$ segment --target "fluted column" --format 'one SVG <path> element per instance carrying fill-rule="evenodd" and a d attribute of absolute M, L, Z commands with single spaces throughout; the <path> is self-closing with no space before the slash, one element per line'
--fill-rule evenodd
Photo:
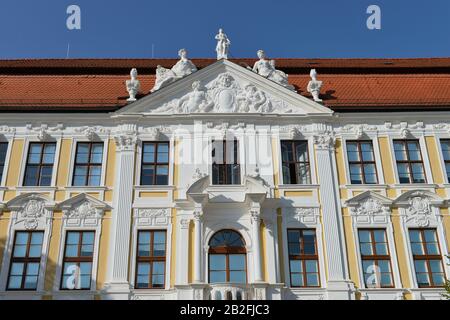
<path fill-rule="evenodd" d="M 194 212 L 194 257 L 194 283 L 203 283 L 202 270 L 202 258 L 203 254 L 202 243 L 202 238 L 203 222 L 202 220 L 203 216 L 203 212 L 201 207 L 194 209 Z"/>
<path fill-rule="evenodd" d="M 116 165 L 112 217 L 112 225 L 109 250 L 108 275 L 106 291 L 111 294 L 111 298 L 125 298 L 126 293 L 130 290 L 128 275 L 128 271 L 129 257 L 132 214 L 132 209 L 134 178 L 135 150 L 137 138 L 136 129 L 136 125 L 121 125 L 119 129 L 114 137 L 116 145 Z"/>
<path fill-rule="evenodd" d="M 334 155 L 335 139 L 333 132 L 328 129 L 322 129 L 319 134 L 314 137 L 314 141 L 316 149 L 316 155 L 320 188 L 320 199 L 322 211 L 322 218 L 324 230 L 325 246 L 327 258 L 326 260 L 327 264 L 328 278 L 327 286 L 329 298 L 336 299 L 348 299 L 350 296 L 351 284 L 348 279 L 348 271 L 347 271 L 343 225 L 339 201 L 339 194 L 337 178 L 337 172 Z"/>
<path fill-rule="evenodd" d="M 259 206 L 255 206 L 250 209 L 252 227 L 253 247 L 254 274 L 254 282 L 263 282 L 262 270 L 261 257 L 262 252 L 261 248 L 260 235 L 260 227 L 261 221 L 260 214 L 260 210 Z"/>

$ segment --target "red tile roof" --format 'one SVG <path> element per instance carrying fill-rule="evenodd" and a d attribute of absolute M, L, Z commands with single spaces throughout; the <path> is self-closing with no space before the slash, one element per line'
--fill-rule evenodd
<path fill-rule="evenodd" d="M 277 67 L 289 73 L 289 81 L 298 88 L 298 93 L 310 98 L 306 91 L 310 68 L 316 68 L 319 74 L 318 78 L 324 82 L 321 95 L 325 105 L 336 111 L 344 111 L 417 109 L 421 110 L 438 109 L 450 109 L 450 58 L 436 58 L 434 59 L 276 59 Z M 129 78 L 129 70 L 133 67 L 138 68 L 142 94 L 147 94 L 154 84 L 154 70 L 158 64 L 170 68 L 177 59 L 44 59 L 42 60 L 0 60 L 0 111 L 31 110 L 35 111 L 52 110 L 58 111 L 65 110 L 76 111 L 81 110 L 110 111 L 115 110 L 125 105 L 128 95 L 125 88 L 125 80 Z M 216 61 L 212 59 L 191 59 L 200 69 Z M 243 65 L 253 65 L 255 59 L 235 59 L 230 61 Z"/>

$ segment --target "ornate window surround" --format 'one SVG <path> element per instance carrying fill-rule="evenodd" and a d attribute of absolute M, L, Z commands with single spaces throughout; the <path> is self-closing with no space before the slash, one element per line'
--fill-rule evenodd
<path fill-rule="evenodd" d="M 143 134 L 139 135 L 136 145 L 135 170 L 135 177 L 134 182 L 135 188 L 142 190 L 165 190 L 173 188 L 174 161 L 175 157 L 174 142 L 174 135 L 165 135 L 157 131 L 157 134 Z M 168 185 L 146 185 L 144 186 L 140 184 L 141 180 L 142 154 L 143 146 L 143 142 L 169 142 L 169 166 Z"/>
<path fill-rule="evenodd" d="M 5 126 L 0 126 L 0 142 L 8 143 L 7 151 L 6 153 L 4 166 L 4 170 L 1 181 L 0 182 L 0 198 L 2 198 L 3 188 L 5 187 L 7 178 L 7 174 L 9 169 L 9 165 L 11 156 L 12 149 L 15 133 L 15 128 L 13 128 Z"/>
<path fill-rule="evenodd" d="M 342 150 L 344 161 L 345 171 L 347 186 L 352 188 L 371 187 L 371 188 L 380 186 L 385 184 L 383 168 L 382 166 L 380 149 L 378 139 L 378 131 L 370 126 L 366 125 L 361 125 L 360 127 L 353 125 L 355 128 L 352 130 L 355 132 L 343 132 L 342 129 L 346 127 L 341 128 L 340 139 L 341 137 Z M 350 173 L 347 151 L 347 141 L 362 141 L 364 140 L 368 140 L 372 141 L 374 157 L 375 157 L 375 161 L 378 178 L 378 184 L 371 185 L 363 184 L 361 185 L 351 184 Z M 364 128 L 368 126 L 370 130 Z"/>
<path fill-rule="evenodd" d="M 303 132 L 300 130 L 303 128 L 292 127 L 292 129 L 288 132 L 277 131 L 273 131 L 272 135 L 275 140 L 275 146 L 277 153 L 276 155 L 278 164 L 277 173 L 279 184 L 279 187 L 283 187 L 303 189 L 308 188 L 315 188 L 318 181 L 315 168 L 316 168 L 316 161 L 314 145 L 314 133 L 309 132 L 308 128 Z M 285 184 L 283 180 L 282 167 L 281 140 L 300 140 L 307 141 L 308 145 L 308 154 L 310 165 L 311 184 Z"/>
<path fill-rule="evenodd" d="M 104 189 L 105 185 L 107 164 L 109 145 L 109 134 L 97 134 L 89 138 L 88 136 L 78 137 L 71 137 L 71 150 L 69 166 L 69 174 L 66 182 L 66 186 L 70 186 L 67 188 L 72 189 L 81 190 L 82 193 L 87 190 L 91 190 Z M 102 169 L 100 185 L 98 186 L 73 186 L 73 178 L 77 144 L 80 142 L 86 142 L 90 143 L 101 142 L 103 143 Z"/>
<path fill-rule="evenodd" d="M 209 176 L 210 182 L 210 186 L 213 188 L 228 189 L 232 188 L 240 187 L 244 186 L 244 178 L 246 174 L 246 168 L 247 164 L 246 159 L 246 136 L 244 130 L 227 130 L 225 132 L 209 131 L 209 130 L 204 134 L 204 138 L 207 142 L 207 148 L 206 148 L 208 156 L 206 161 L 207 165 L 207 173 Z M 232 185 L 213 185 L 212 180 L 212 140 L 225 140 L 230 137 L 235 138 L 238 142 L 239 153 L 240 175 L 241 179 L 240 184 Z"/>
<path fill-rule="evenodd" d="M 109 205 L 89 195 L 83 193 L 75 196 L 62 202 L 58 205 L 58 209 L 62 211 L 62 221 L 60 229 L 59 248 L 58 258 L 53 286 L 53 291 L 65 296 L 70 295 L 78 296 L 79 295 L 86 294 L 86 290 L 81 292 L 74 290 L 61 290 L 60 287 L 65 244 L 68 231 L 95 231 L 94 247 L 92 267 L 92 271 L 90 292 L 96 291 L 96 284 L 98 260 L 100 240 L 104 211 L 112 209 Z"/>
<path fill-rule="evenodd" d="M 439 245 L 441 249 L 442 260 L 444 265 L 444 270 L 447 278 L 450 278 L 450 269 L 446 256 L 448 250 L 442 216 L 440 210 L 441 207 L 447 207 L 446 201 L 437 195 L 429 191 L 423 190 L 412 190 L 404 193 L 394 201 L 394 205 L 398 207 L 401 220 L 401 225 L 404 241 L 404 249 L 407 254 L 409 265 L 409 276 L 414 289 L 421 291 L 427 291 L 427 289 L 419 288 L 417 283 L 413 257 L 410 244 L 409 229 L 414 228 L 431 228 L 436 229 Z"/>
<path fill-rule="evenodd" d="M 254 266 L 253 261 L 253 243 L 250 232 L 251 226 L 250 227 L 251 222 L 249 217 L 246 216 L 245 218 L 239 221 L 232 220 L 228 221 L 212 221 L 204 222 L 203 239 L 203 250 L 202 254 L 203 264 L 202 273 L 206 283 L 209 283 L 209 261 L 208 257 L 209 253 L 209 243 L 212 237 L 218 232 L 222 230 L 227 229 L 232 230 L 237 232 L 241 235 L 245 242 L 246 255 L 247 271 L 247 283 L 254 283 L 254 274 L 253 270 Z"/>
<path fill-rule="evenodd" d="M 324 248 L 323 244 L 322 225 L 320 221 L 320 207 L 286 207 L 282 209 L 283 220 L 282 218 L 282 239 L 283 247 L 282 258 L 284 263 L 285 285 L 292 290 L 298 290 L 321 291 L 321 289 L 326 289 L 327 285 L 326 281 Z M 316 237 L 319 260 L 318 258 L 320 281 L 320 286 L 311 288 L 299 288 L 291 287 L 290 280 L 288 280 L 289 273 L 289 255 L 288 248 L 287 231 L 289 228 L 302 229 L 313 229 L 316 233 Z"/>
<path fill-rule="evenodd" d="M 62 138 L 62 134 L 51 136 L 53 135 L 46 135 L 43 141 L 36 136 L 24 136 L 24 145 L 22 151 L 22 156 L 20 166 L 19 173 L 18 190 L 24 190 L 28 192 L 37 191 L 48 191 L 51 193 L 51 197 L 55 197 L 54 196 L 56 185 L 56 180 L 58 172 L 59 163 Z M 49 186 L 24 186 L 23 184 L 24 182 L 25 172 L 29 150 L 29 145 L 34 142 L 38 143 L 45 142 L 55 142 L 56 144 L 54 161 L 53 165 L 51 185 Z"/>
<path fill-rule="evenodd" d="M 404 188 L 410 186 L 416 187 L 423 185 L 430 185 L 434 184 L 428 152 L 425 140 L 425 134 L 424 130 L 411 130 L 404 128 L 399 132 L 394 130 L 391 134 L 387 135 L 389 142 L 391 161 L 393 167 L 395 183 L 395 186 Z M 405 184 L 400 184 L 394 149 L 394 140 L 404 140 L 407 139 L 417 139 L 419 142 L 420 149 L 426 177 L 426 184 L 415 183 Z"/>
<path fill-rule="evenodd" d="M 27 193 L 18 196 L 6 203 L 5 212 L 7 209 L 11 213 L 9 226 L 6 238 L 7 240 L 4 251 L 0 276 L 0 291 L 4 291 L 6 287 L 13 246 L 14 237 L 17 231 L 28 230 L 39 230 L 44 231 L 42 247 L 42 258 L 40 262 L 39 277 L 36 291 L 28 292 L 26 294 L 35 295 L 44 292 L 45 274 L 49 247 L 52 230 L 53 211 L 55 207 L 55 203 L 44 195 L 36 193 Z"/>
<path fill-rule="evenodd" d="M 349 210 L 349 214 L 352 219 L 353 240 L 356 250 L 359 273 L 359 281 L 361 289 L 366 289 L 372 291 L 392 291 L 392 290 L 382 288 L 370 289 L 366 288 L 363 276 L 361 254 L 359 244 L 359 229 L 384 229 L 388 240 L 392 269 L 394 288 L 398 290 L 402 288 L 397 254 L 395 244 L 393 228 L 391 217 L 391 208 L 393 201 L 390 199 L 371 191 L 367 191 L 346 201 L 345 203 Z"/>
<path fill-rule="evenodd" d="M 166 231 L 166 247 L 165 280 L 165 288 L 163 289 L 156 288 L 144 289 L 134 289 L 134 292 L 138 291 L 141 293 L 156 294 L 170 289 L 171 263 L 172 234 L 173 230 L 171 215 L 172 209 L 168 207 L 160 207 L 156 208 L 133 208 L 132 238 L 130 256 L 131 262 L 131 267 L 129 275 L 130 279 L 130 285 L 134 288 L 136 271 L 136 248 L 138 241 L 138 231 L 153 230 L 162 230 Z"/>

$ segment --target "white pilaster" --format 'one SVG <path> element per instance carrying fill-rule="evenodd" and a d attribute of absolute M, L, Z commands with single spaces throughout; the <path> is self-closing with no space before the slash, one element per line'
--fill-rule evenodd
<path fill-rule="evenodd" d="M 261 221 L 260 214 L 260 208 L 258 203 L 258 206 L 252 206 L 251 210 L 250 210 L 252 226 L 253 248 L 254 272 L 254 282 L 263 282 L 264 280 L 262 274 L 261 255 L 260 230 L 260 225 Z"/>
<path fill-rule="evenodd" d="M 203 283 L 202 270 L 202 255 L 203 257 L 202 250 L 202 236 L 203 224 L 202 220 L 203 212 L 201 207 L 194 209 L 194 223 L 195 235 L 194 244 L 195 242 L 194 249 L 194 283 Z"/>
<path fill-rule="evenodd" d="M 137 137 L 135 125 L 121 125 L 117 133 L 114 138 L 116 143 L 116 178 L 114 186 L 114 191 L 112 218 L 112 225 L 110 241 L 110 246 L 108 266 L 108 278 L 105 290 L 108 298 L 113 299 L 128 299 L 130 288 L 128 273 L 129 266 L 130 234 L 132 218 L 132 201 L 134 174 L 135 152 Z"/>
<path fill-rule="evenodd" d="M 319 129 L 321 133 L 314 137 L 318 170 L 318 175 L 320 186 L 320 198 L 322 209 L 322 220 L 323 222 L 328 276 L 327 280 L 328 296 L 331 299 L 350 299 L 352 296 L 352 285 L 349 279 L 346 261 L 344 235 L 343 228 L 343 224 L 339 202 L 339 192 L 336 188 L 337 184 L 336 170 L 334 154 L 335 137 L 332 131 L 324 126 Z"/>

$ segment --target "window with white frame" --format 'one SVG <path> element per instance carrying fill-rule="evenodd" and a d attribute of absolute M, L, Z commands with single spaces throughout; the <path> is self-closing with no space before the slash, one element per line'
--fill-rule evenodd
<path fill-rule="evenodd" d="M 0 145 L 0 181 L 1 183 L 4 172 L 5 164 L 6 160 L 6 156 L 8 147 L 8 143 L 6 142 L 1 142 Z"/>
<path fill-rule="evenodd" d="M 166 254 L 166 230 L 138 230 L 137 245 L 135 283 L 135 287 L 139 289 L 164 288 L 165 284 Z"/>
<path fill-rule="evenodd" d="M 232 139 L 228 140 L 212 140 L 212 183 L 215 185 L 237 185 L 241 183 L 239 156 L 239 143 L 237 139 Z"/>
<path fill-rule="evenodd" d="M 10 266 L 7 286 L 7 290 L 36 290 L 38 282 L 40 265 L 42 253 L 42 248 L 44 235 L 44 231 L 17 231 L 15 235 Z"/>
<path fill-rule="evenodd" d="M 29 144 L 29 147 L 23 184 L 25 186 L 50 186 L 51 184 L 54 164 L 56 147 L 56 143 L 52 142 L 33 142 Z"/>
<path fill-rule="evenodd" d="M 410 229 L 409 234 L 410 242 L 417 282 L 418 286 L 422 288 L 427 287 L 442 287 L 445 283 L 445 273 L 439 244 L 436 231 L 435 229 Z"/>
<path fill-rule="evenodd" d="M 74 165 L 73 178 L 73 186 L 100 186 L 101 182 L 102 171 L 103 149 L 104 147 L 103 142 L 78 142 L 76 148 Z"/>
<path fill-rule="evenodd" d="M 450 139 L 443 139 L 439 142 L 441 142 L 442 153 L 444 161 L 446 173 L 447 175 L 447 182 L 450 183 Z"/>
<path fill-rule="evenodd" d="M 95 239 L 95 231 L 86 231 L 67 231 L 66 238 L 63 261 L 61 285 L 61 290 L 89 290 L 91 287 L 91 281 L 93 260 Z"/>
<path fill-rule="evenodd" d="M 308 141 L 292 140 L 281 140 L 282 159 L 283 184 L 311 184 L 310 164 L 308 150 Z"/>
<path fill-rule="evenodd" d="M 386 230 L 382 229 L 359 229 L 358 234 L 364 280 L 366 288 L 392 288 L 394 285 L 388 241 L 386 234 Z"/>
<path fill-rule="evenodd" d="M 400 183 L 426 183 L 426 177 L 424 167 L 423 160 L 420 148 L 419 140 L 394 140 L 394 149 L 397 167 L 398 174 Z"/>
<path fill-rule="evenodd" d="M 346 141 L 347 156 L 349 164 L 350 176 L 351 184 L 377 184 L 378 180 L 375 160 L 372 141 L 356 141 Z"/>

